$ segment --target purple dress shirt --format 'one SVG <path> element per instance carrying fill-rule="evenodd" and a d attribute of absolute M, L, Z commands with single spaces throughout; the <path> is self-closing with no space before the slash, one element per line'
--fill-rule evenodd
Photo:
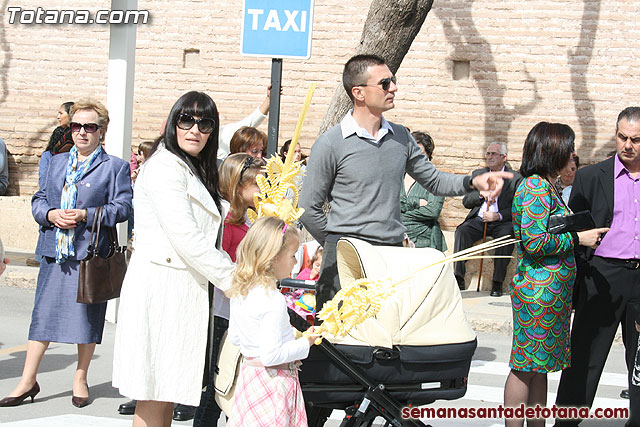
<path fill-rule="evenodd" d="M 640 259 L 640 174 L 634 179 L 616 154 L 614 162 L 614 200 L 613 217 L 610 229 L 595 252 L 597 256 L 609 258 L 624 259 Z"/>

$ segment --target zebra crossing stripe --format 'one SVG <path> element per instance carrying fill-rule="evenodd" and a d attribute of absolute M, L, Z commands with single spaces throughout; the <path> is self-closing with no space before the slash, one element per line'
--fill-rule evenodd
<path fill-rule="evenodd" d="M 471 364 L 470 375 L 474 374 L 483 374 L 504 376 L 506 378 L 510 370 L 508 363 L 500 362 L 490 362 L 479 360 L 473 360 Z M 628 384 L 626 374 L 611 373 L 603 372 L 600 380 L 599 385 L 627 388 Z M 555 372 L 548 375 L 548 379 L 552 381 L 560 381 L 561 372 Z"/>

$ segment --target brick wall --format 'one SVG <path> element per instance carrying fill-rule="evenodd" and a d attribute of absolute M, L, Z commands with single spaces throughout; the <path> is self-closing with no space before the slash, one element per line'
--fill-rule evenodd
<path fill-rule="evenodd" d="M 444 170 L 464 174 L 482 165 L 484 148 L 491 140 L 506 140 L 510 149 L 509 157 L 514 168 L 519 165 L 521 145 L 529 129 L 541 119 L 568 123 L 576 130 L 578 151 L 585 164 L 599 161 L 613 146 L 613 127 L 618 111 L 637 102 L 640 89 L 637 81 L 640 59 L 632 43 L 640 31 L 640 24 L 633 20 L 640 8 L 636 1 L 549 0 L 538 1 L 436 0 L 433 8 L 398 73 L 399 85 L 396 107 L 386 118 L 432 134 L 436 143 L 434 162 Z M 149 9 L 152 22 L 138 26 L 136 60 L 136 85 L 132 145 L 155 137 L 174 100 L 187 90 L 198 89 L 210 93 L 219 106 L 223 123 L 239 120 L 261 103 L 270 78 L 270 60 L 239 56 L 241 4 L 238 0 L 202 1 L 139 0 L 137 9 Z M 100 25 L 31 25 L 9 24 L 7 10 L 0 11 L 0 73 L 2 92 L 0 99 L 0 136 L 6 140 L 10 153 L 10 195 L 30 195 L 36 190 L 38 158 L 55 126 L 55 113 L 60 103 L 90 94 L 104 102 L 106 97 L 109 27 Z M 309 82 L 316 81 L 318 85 L 300 140 L 306 150 L 313 144 L 322 117 L 340 78 L 341 68 L 357 46 L 370 1 L 316 1 L 312 55 L 310 60 L 284 60 L 280 139 L 290 138 Z M 454 227 L 466 216 L 459 199 L 448 199 L 441 220 L 446 228 Z M 43 4 L 34 0 L 8 1 L 6 7 L 35 8 Z M 86 8 L 86 1 L 67 0 L 63 7 L 76 10 Z M 91 10 L 108 9 L 111 3 L 103 0 L 91 3 Z M 185 50 L 199 50 L 188 58 L 185 68 Z"/>

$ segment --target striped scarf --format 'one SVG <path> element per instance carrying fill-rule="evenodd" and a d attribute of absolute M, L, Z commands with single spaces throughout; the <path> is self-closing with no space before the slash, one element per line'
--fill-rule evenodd
<path fill-rule="evenodd" d="M 66 171 L 65 182 L 62 192 L 60 209 L 75 209 L 76 207 L 78 189 L 76 184 L 81 180 L 94 161 L 103 150 L 100 144 L 89 157 L 78 167 L 78 153 L 75 144 L 69 152 L 69 158 Z M 75 232 L 75 228 L 67 229 L 56 228 L 56 262 L 60 264 L 64 263 L 68 257 L 75 255 L 74 238 Z"/>

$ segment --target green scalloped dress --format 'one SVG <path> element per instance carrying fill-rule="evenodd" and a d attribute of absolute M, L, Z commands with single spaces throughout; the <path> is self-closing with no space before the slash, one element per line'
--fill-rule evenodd
<path fill-rule="evenodd" d="M 575 278 L 574 242 L 571 233 L 551 234 L 546 231 L 549 216 L 569 212 L 548 181 L 537 174 L 522 180 L 515 194 L 512 208 L 515 239 L 521 239 L 521 244 L 517 244 L 517 270 L 512 282 L 511 295 L 514 327 L 510 368 L 519 371 L 545 373 L 562 370 L 570 365 L 570 323 L 572 291 Z"/>

